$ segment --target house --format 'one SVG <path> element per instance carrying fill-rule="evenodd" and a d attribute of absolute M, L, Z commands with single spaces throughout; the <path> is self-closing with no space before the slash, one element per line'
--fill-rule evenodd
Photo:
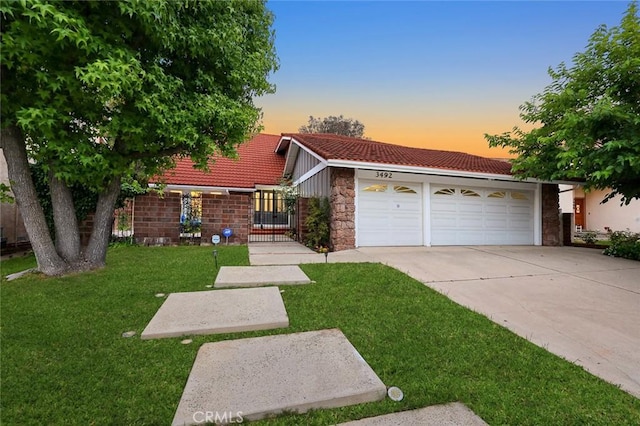
<path fill-rule="evenodd" d="M 330 134 L 291 134 L 278 136 L 260 134 L 238 148 L 238 160 L 216 159 L 208 173 L 194 169 L 188 160 L 179 161 L 176 168 L 161 177 L 166 184 L 164 198 L 150 193 L 136 199 L 132 214 L 135 236 L 140 243 L 158 238 L 160 243 L 176 243 L 182 239 L 195 236 L 205 242 L 228 227 L 234 232 L 229 241 L 236 244 L 254 241 L 265 235 L 273 242 L 277 236 L 302 238 L 304 231 L 304 220 L 308 211 L 308 200 L 312 197 L 328 197 L 331 205 L 331 244 L 334 251 L 364 246 L 501 245 L 556 245 L 560 243 L 560 225 L 557 184 L 530 180 L 522 181 L 512 177 L 509 163 L 458 152 L 414 148 Z M 283 176 L 288 178 L 300 192 L 295 216 L 287 209 L 278 185 Z"/>
<path fill-rule="evenodd" d="M 609 191 L 605 190 L 594 190 L 586 193 L 580 185 L 560 185 L 560 206 L 563 213 L 573 213 L 574 221 L 574 229 L 579 232 L 589 230 L 604 233 L 611 231 L 629 230 L 640 234 L 640 200 L 634 200 L 627 205 L 621 205 L 621 196 L 614 197 L 606 203 L 602 203 Z"/>
<path fill-rule="evenodd" d="M 331 206 L 331 243 L 334 249 L 339 250 L 363 246 L 495 245 L 558 245 L 560 241 L 560 220 L 558 204 L 558 184 L 532 180 L 521 181 L 513 177 L 508 163 L 463 153 L 407 147 L 368 140 L 325 134 L 283 134 L 276 152 L 286 153 L 284 175 L 290 175 L 294 185 L 298 186 L 301 200 L 321 196 L 329 197 Z"/>
<path fill-rule="evenodd" d="M 232 234 L 228 238 L 229 243 L 246 243 L 251 236 L 273 240 L 283 237 L 284 233 L 290 230 L 290 219 L 277 188 L 281 180 L 285 157 L 275 151 L 281 136 L 260 134 L 238 147 L 238 159 L 219 157 L 211 160 L 208 172 L 195 169 L 192 160 L 180 159 L 175 168 L 151 182 L 151 186 L 165 185 L 163 196 L 151 193 L 136 197 L 129 206 L 131 230 L 140 244 L 175 244 L 186 238 L 200 242 L 210 241 L 213 235 L 220 235 L 224 243 L 223 230 L 230 230 Z"/>

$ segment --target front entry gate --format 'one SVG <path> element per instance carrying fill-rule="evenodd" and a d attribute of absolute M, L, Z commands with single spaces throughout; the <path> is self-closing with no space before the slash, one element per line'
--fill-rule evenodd
<path fill-rule="evenodd" d="M 292 236 L 296 233 L 292 229 L 291 225 L 293 222 L 292 218 L 286 208 L 284 199 L 281 192 L 273 190 L 258 190 L 254 193 L 253 206 L 252 225 L 249 240 L 251 242 L 284 242 L 293 241 Z"/>

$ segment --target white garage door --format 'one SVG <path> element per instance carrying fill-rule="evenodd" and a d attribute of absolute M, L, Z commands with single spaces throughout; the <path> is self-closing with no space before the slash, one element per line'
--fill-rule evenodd
<path fill-rule="evenodd" d="M 414 246 L 423 244 L 422 237 L 423 218 L 422 213 L 422 184 L 366 180 L 360 180 L 358 184 L 358 195 L 357 214 L 358 218 L 357 235 L 358 246 Z"/>
<path fill-rule="evenodd" d="M 431 185 L 431 245 L 532 245 L 534 241 L 534 192 L 525 190 L 493 189 L 437 185 Z"/>

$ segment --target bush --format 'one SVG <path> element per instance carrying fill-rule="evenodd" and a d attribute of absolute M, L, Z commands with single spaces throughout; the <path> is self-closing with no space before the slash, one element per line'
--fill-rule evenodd
<path fill-rule="evenodd" d="M 595 244 L 597 240 L 597 233 L 594 231 L 585 231 L 580 238 L 587 244 Z"/>
<path fill-rule="evenodd" d="M 604 254 L 609 256 L 620 257 L 633 260 L 640 260 L 640 233 L 635 233 L 628 231 L 614 231 L 610 237 L 611 245 L 604 250 Z"/>
<path fill-rule="evenodd" d="M 311 198 L 309 201 L 309 208 L 308 215 L 305 221 L 307 229 L 305 236 L 305 242 L 308 247 L 315 249 L 329 246 L 330 226 L 330 209 L 329 200 L 326 198 Z"/>

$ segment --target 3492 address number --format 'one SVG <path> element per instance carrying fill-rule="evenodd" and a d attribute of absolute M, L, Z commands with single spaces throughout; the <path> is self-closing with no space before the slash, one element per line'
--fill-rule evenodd
<path fill-rule="evenodd" d="M 378 178 L 391 178 L 393 177 L 393 173 L 392 172 L 388 172 L 376 171 L 376 175 L 374 175 Z"/>

